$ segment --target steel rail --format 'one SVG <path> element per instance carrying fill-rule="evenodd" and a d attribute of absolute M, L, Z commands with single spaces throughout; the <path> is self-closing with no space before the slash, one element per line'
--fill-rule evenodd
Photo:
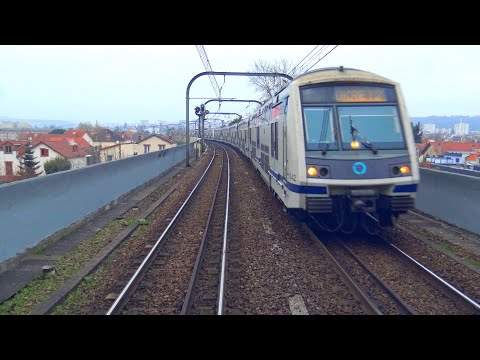
<path fill-rule="evenodd" d="M 365 311 L 370 315 L 384 315 L 378 308 L 371 300 L 369 296 L 364 292 L 338 262 L 335 258 L 317 236 L 313 232 L 310 228 L 306 223 L 302 223 L 302 227 L 303 227 L 315 244 L 326 257 L 329 262 L 333 265 L 335 271 L 340 277 L 344 283 L 350 290 L 355 299 L 361 303 Z M 312 220 L 316 221 L 313 217 Z"/>
<path fill-rule="evenodd" d="M 185 315 L 190 313 L 194 295 L 195 295 L 195 288 L 197 284 L 202 262 L 203 262 L 207 240 L 209 233 L 208 229 L 209 229 L 217 198 L 223 173 L 224 161 L 224 157 L 222 157 L 222 165 L 221 163 L 222 170 L 219 175 L 216 185 L 215 189 L 215 193 L 211 205 L 207 221 L 204 230 L 199 250 L 197 254 L 196 261 L 193 270 L 193 272 L 180 314 Z"/>
<path fill-rule="evenodd" d="M 451 290 L 461 298 L 465 301 L 471 305 L 478 311 L 480 311 L 480 304 L 466 295 L 449 283 L 439 276 L 437 275 L 425 266 L 415 259 L 385 239 L 381 238 L 384 241 L 398 252 L 400 253 L 419 267 L 439 282 L 446 287 Z"/>
<path fill-rule="evenodd" d="M 224 312 L 224 288 L 226 267 L 227 247 L 228 218 L 229 212 L 229 207 L 230 185 L 230 160 L 228 154 L 228 152 L 224 146 L 220 145 L 224 150 L 227 157 L 227 183 L 226 206 L 225 214 L 224 233 L 223 239 L 222 260 L 222 264 L 220 278 L 219 300 L 218 307 L 218 311 L 217 315 L 222 315 Z"/>
<path fill-rule="evenodd" d="M 351 248 L 346 245 L 342 240 L 337 243 L 344 248 L 349 254 L 364 270 L 384 291 L 388 293 L 399 309 L 403 314 L 410 315 L 415 315 L 415 313 L 411 307 L 401 300 L 401 298 L 386 284 L 357 256 Z"/>
<path fill-rule="evenodd" d="M 215 147 L 214 149 L 214 153 L 210 162 L 207 168 L 189 195 L 157 241 L 126 285 L 106 314 L 107 315 L 113 315 L 119 308 L 124 306 L 128 300 L 126 296 L 129 291 L 134 291 L 134 287 L 140 282 L 148 267 L 154 259 L 153 255 L 161 243 L 162 245 L 165 237 L 182 213 L 185 207 L 189 202 L 192 196 L 201 183 L 207 173 L 210 169 L 215 157 Z"/>

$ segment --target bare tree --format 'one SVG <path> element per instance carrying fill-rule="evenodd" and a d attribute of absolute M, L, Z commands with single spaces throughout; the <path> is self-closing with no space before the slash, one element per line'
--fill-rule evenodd
<path fill-rule="evenodd" d="M 275 95 L 279 91 L 288 84 L 289 80 L 282 77 L 270 77 L 257 76 L 253 77 L 249 77 L 250 84 L 254 87 L 256 92 L 260 94 L 262 103 Z M 249 72 L 270 73 L 283 73 L 294 77 L 299 74 L 299 69 L 295 69 L 290 62 L 285 59 L 281 59 L 271 63 L 265 60 L 261 60 L 255 61 L 253 67 Z"/>

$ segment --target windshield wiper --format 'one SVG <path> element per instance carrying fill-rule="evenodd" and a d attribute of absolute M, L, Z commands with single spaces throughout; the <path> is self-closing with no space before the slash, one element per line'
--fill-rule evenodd
<path fill-rule="evenodd" d="M 320 144 L 325 141 L 322 151 L 322 155 L 325 155 L 330 145 L 327 141 L 329 125 L 328 120 L 330 119 L 327 117 L 330 112 L 330 109 L 329 112 L 325 112 L 323 117 L 322 126 L 319 139 L 318 149 L 320 148 Z"/>
<path fill-rule="evenodd" d="M 350 130 L 353 142 L 354 141 L 356 141 L 355 134 L 361 138 L 360 141 L 365 147 L 371 150 L 372 150 L 373 153 L 377 155 L 378 151 L 371 142 L 366 139 L 353 125 L 353 121 L 351 115 L 350 116 Z M 362 138 L 363 140 L 363 141 L 361 140 Z"/>
<path fill-rule="evenodd" d="M 328 150 L 330 145 L 329 143 L 325 143 L 325 145 L 323 149 L 322 150 L 322 155 L 326 155 L 327 151 Z"/>

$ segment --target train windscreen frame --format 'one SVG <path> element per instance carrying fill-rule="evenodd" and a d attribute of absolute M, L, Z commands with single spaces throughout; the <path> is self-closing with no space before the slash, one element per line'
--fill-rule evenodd
<path fill-rule="evenodd" d="M 306 150 L 366 150 L 365 142 L 361 141 L 358 148 L 352 149 L 351 140 L 364 140 L 373 144 L 376 149 L 390 150 L 397 149 L 406 149 L 402 124 L 400 120 L 396 93 L 393 85 L 373 83 L 326 83 L 302 86 L 299 88 L 305 129 L 305 142 Z M 313 116 L 308 116 L 308 111 L 315 108 L 328 108 L 332 110 L 333 119 L 332 126 L 328 128 L 329 132 L 335 138 L 328 141 L 320 141 L 323 137 L 325 121 L 317 121 L 315 125 Z M 315 136 L 319 139 L 315 144 L 311 140 Z M 352 129 L 355 134 L 352 138 Z"/>

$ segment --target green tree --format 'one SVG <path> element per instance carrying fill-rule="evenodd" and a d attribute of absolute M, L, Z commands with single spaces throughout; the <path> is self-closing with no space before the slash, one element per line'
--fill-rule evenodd
<path fill-rule="evenodd" d="M 19 170 L 18 175 L 23 178 L 28 178 L 35 177 L 41 174 L 42 172 L 37 173 L 37 170 L 41 167 L 37 164 L 41 163 L 39 161 L 35 161 L 36 158 L 33 153 L 32 148 L 32 144 L 28 143 L 26 146 L 25 151 L 20 160 Z"/>
<path fill-rule="evenodd" d="M 55 129 L 51 131 L 50 130 L 49 134 L 63 134 L 67 131 L 64 129 Z"/>
<path fill-rule="evenodd" d="M 422 142 L 423 134 L 422 127 L 419 121 L 415 126 L 412 121 L 411 124 L 415 143 L 420 143 Z"/>
<path fill-rule="evenodd" d="M 57 157 L 57 158 L 50 160 L 49 160 L 44 163 L 44 167 L 46 174 L 50 174 L 53 173 L 67 170 L 71 169 L 72 164 L 69 160 L 65 158 Z"/>

